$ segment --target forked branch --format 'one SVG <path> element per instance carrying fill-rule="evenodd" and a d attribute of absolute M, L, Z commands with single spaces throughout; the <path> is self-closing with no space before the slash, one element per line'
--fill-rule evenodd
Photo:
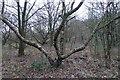
<path fill-rule="evenodd" d="M 43 49 L 41 45 L 40 44 L 33 41 L 26 40 L 25 38 L 21 36 L 19 32 L 15 29 L 14 28 L 4 17 L 0 16 L 0 19 L 13 31 L 14 31 L 14 32 L 20 40 L 21 40 L 27 44 L 34 47 L 38 49 L 46 56 L 50 63 L 51 65 L 53 63 L 53 59 L 49 56 L 47 51 Z"/>
<path fill-rule="evenodd" d="M 99 30 L 103 28 L 104 28 L 110 24 L 114 21 L 118 19 L 120 19 L 120 15 L 119 15 L 113 19 L 104 25 L 105 26 L 99 27 L 102 21 L 102 20 L 96 25 L 94 30 L 93 31 L 93 32 L 86 42 L 83 46 L 72 50 L 68 55 L 64 55 L 62 56 L 62 60 L 66 59 L 67 58 L 73 54 L 80 51 L 84 50 L 88 45 L 94 36 L 95 33 Z"/>

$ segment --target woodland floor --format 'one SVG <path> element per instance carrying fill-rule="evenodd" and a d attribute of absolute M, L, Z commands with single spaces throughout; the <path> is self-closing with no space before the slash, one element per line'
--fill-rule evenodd
<path fill-rule="evenodd" d="M 39 51 L 31 47 L 25 49 L 25 56 L 21 57 L 18 57 L 17 55 L 17 51 L 16 49 L 12 49 L 8 50 L 9 49 L 3 49 L 2 62 L 2 77 L 5 78 L 82 78 L 94 77 L 101 78 L 116 78 L 116 77 L 118 74 L 117 69 L 118 63 L 116 58 L 114 59 L 112 59 L 111 68 L 112 69 L 109 69 L 105 68 L 104 63 L 104 59 L 102 58 L 93 58 L 93 56 L 88 48 L 83 51 L 77 53 L 73 55 L 67 59 L 63 61 L 63 65 L 59 68 L 44 68 L 44 69 L 39 71 L 35 69 L 32 68 L 31 65 L 35 60 L 39 62 L 41 61 L 40 56 L 40 55 Z M 54 53 L 54 50 L 50 52 Z M 53 55 L 53 59 L 54 57 L 56 55 Z M 47 49 L 49 49 L 48 47 Z M 42 60 L 44 60 L 43 58 Z"/>

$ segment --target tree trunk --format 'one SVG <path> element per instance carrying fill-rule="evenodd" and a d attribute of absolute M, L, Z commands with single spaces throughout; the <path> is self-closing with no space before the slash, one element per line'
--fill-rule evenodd
<path fill-rule="evenodd" d="M 20 57 L 24 55 L 24 52 L 25 46 L 24 42 L 20 40 L 19 45 L 18 56 Z"/>
<path fill-rule="evenodd" d="M 24 55 L 25 45 L 25 43 L 21 40 L 19 40 L 19 45 L 18 56 L 20 57 Z M 25 39 L 25 30 L 20 28 L 19 32 Z"/>
<path fill-rule="evenodd" d="M 61 66 L 62 62 L 62 60 L 61 59 L 57 59 L 56 66 L 57 67 Z"/>
<path fill-rule="evenodd" d="M 65 51 L 65 41 L 64 37 L 65 39 L 64 27 L 63 28 L 61 32 L 60 39 L 60 51 L 61 55 L 63 55 Z"/>
<path fill-rule="evenodd" d="M 20 35 L 24 37 L 25 38 L 26 33 L 27 21 L 25 21 L 26 17 L 26 13 L 27 3 L 25 0 L 24 4 L 24 8 L 22 14 L 22 19 L 21 21 L 20 14 L 21 16 L 20 11 L 20 6 L 19 2 L 17 2 L 18 8 L 18 19 L 19 31 Z M 19 48 L 18 55 L 19 57 L 24 55 L 25 44 L 21 39 L 19 43 Z"/>
<path fill-rule="evenodd" d="M 57 59 L 56 58 L 52 64 L 50 64 L 51 66 L 56 68 L 60 67 L 62 63 L 62 59 L 60 58 Z"/>

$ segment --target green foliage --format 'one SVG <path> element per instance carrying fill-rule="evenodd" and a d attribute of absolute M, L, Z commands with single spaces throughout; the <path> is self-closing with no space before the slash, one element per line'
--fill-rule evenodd
<path fill-rule="evenodd" d="M 43 54 L 42 53 L 40 59 L 37 59 L 37 62 L 35 59 L 31 64 L 31 68 L 33 68 L 35 70 L 41 71 L 46 69 L 49 68 L 49 65 L 46 60 Z"/>
<path fill-rule="evenodd" d="M 44 70 L 48 67 L 47 66 L 46 63 L 36 62 L 38 61 L 33 61 L 31 65 L 32 68 L 39 71 Z"/>

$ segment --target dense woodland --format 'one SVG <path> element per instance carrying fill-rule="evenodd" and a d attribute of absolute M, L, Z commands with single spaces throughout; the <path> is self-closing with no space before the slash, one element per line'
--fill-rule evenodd
<path fill-rule="evenodd" d="M 91 77 L 104 78 L 119 78 L 120 66 L 119 50 L 120 44 L 120 2 L 115 0 L 111 1 L 107 0 L 108 1 L 97 0 L 93 2 L 88 2 L 85 4 L 87 0 L 80 0 L 78 5 L 74 5 L 77 0 L 72 0 L 68 3 L 65 2 L 65 0 L 51 0 L 46 0 L 41 6 L 37 4 L 37 0 L 33 0 L 33 2 L 30 0 L 23 0 L 23 5 L 17 0 L 13 0 L 13 4 L 9 4 L 6 0 L 1 0 L 0 3 L 1 8 L 0 19 L 0 29 L 2 37 L 2 44 L 1 42 L 2 48 L 2 77 L 5 78 L 87 78 Z M 85 18 L 83 19 L 79 17 L 82 13 L 77 13 L 83 5 L 86 7 L 87 12 Z"/>

